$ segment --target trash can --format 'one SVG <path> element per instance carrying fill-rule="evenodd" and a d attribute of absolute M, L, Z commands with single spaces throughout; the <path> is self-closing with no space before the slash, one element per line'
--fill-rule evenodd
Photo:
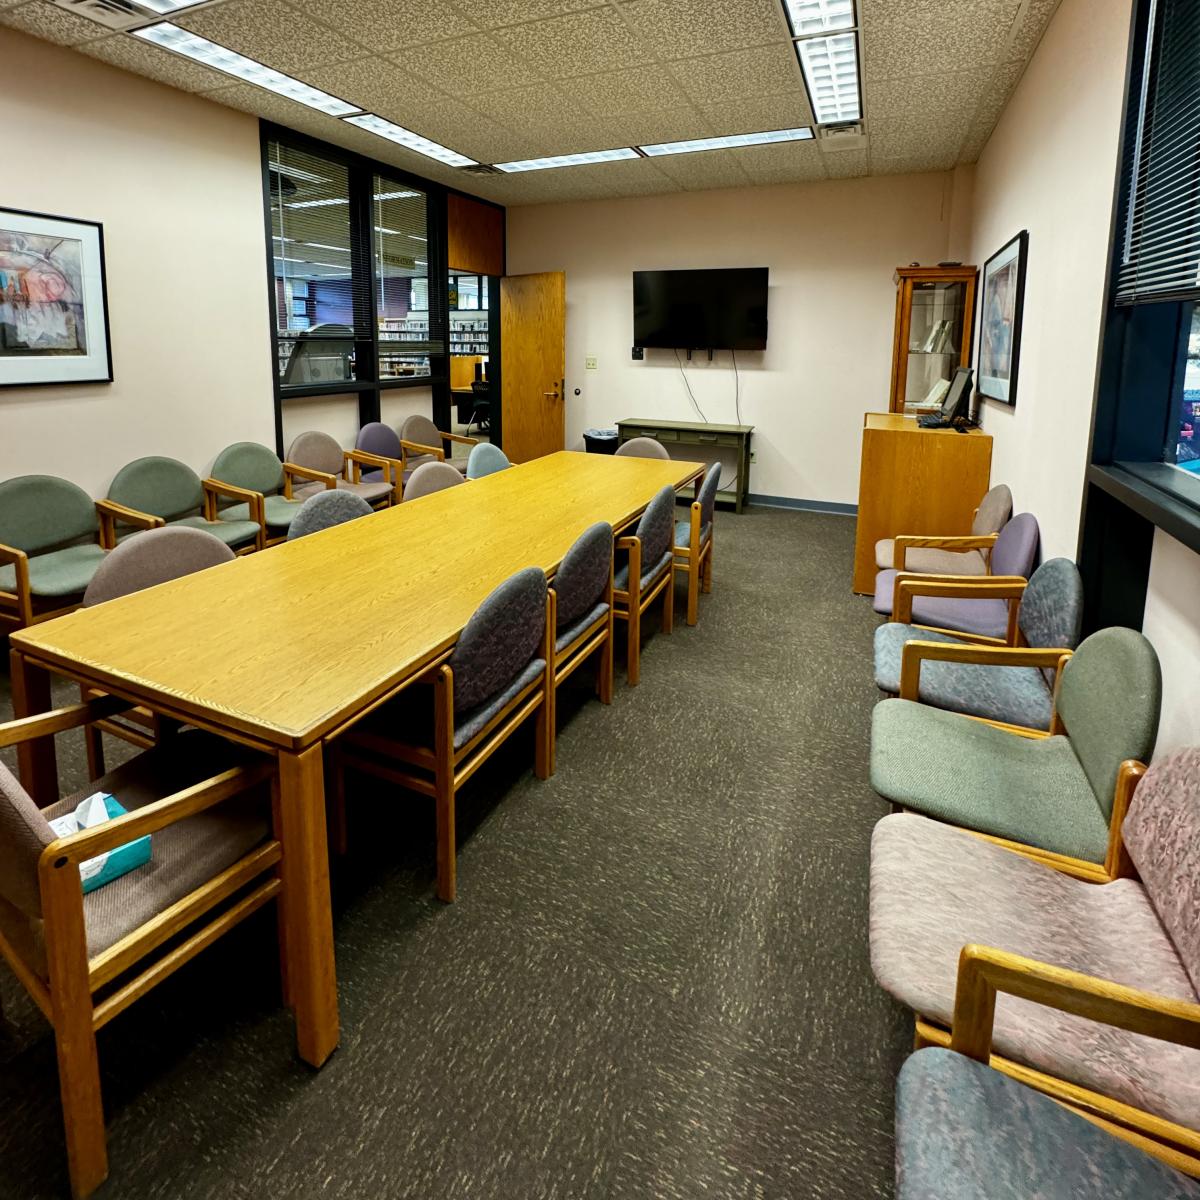
<path fill-rule="evenodd" d="M 618 446 L 618 432 L 617 428 L 605 429 L 592 429 L 584 429 L 583 435 L 586 451 L 590 453 L 615 454 Z"/>

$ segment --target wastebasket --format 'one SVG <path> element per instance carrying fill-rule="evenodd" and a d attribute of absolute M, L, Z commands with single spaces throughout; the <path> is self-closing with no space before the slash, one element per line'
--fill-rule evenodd
<path fill-rule="evenodd" d="M 615 454 L 618 444 L 618 430 L 614 428 L 608 429 L 597 429 L 593 428 L 584 430 L 583 436 L 586 451 L 590 453 Z"/>

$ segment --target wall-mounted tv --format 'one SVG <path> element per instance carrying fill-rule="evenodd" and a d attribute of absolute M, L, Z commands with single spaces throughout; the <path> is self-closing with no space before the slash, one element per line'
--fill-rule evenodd
<path fill-rule="evenodd" d="M 767 342 L 767 308 L 768 268 L 649 271 L 634 272 L 634 346 L 646 348 L 764 350 Z"/>

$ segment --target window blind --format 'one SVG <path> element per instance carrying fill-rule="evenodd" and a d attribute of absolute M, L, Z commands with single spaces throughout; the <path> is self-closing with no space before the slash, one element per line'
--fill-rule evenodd
<path fill-rule="evenodd" d="M 1115 295 L 1117 305 L 1200 299 L 1200 5 L 1194 0 L 1153 0 L 1149 14 L 1146 49 L 1140 78 L 1134 82 L 1140 99 L 1131 109 L 1132 127 L 1127 131 L 1122 179 L 1123 235 Z"/>

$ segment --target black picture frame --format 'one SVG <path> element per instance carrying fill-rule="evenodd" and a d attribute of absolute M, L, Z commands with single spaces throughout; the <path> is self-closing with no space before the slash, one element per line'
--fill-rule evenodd
<path fill-rule="evenodd" d="M 1029 234 L 1023 229 L 986 260 L 981 273 L 980 286 L 979 336 L 977 351 L 976 391 L 979 397 L 1015 407 L 1019 380 L 1020 353 L 1027 269 Z M 1006 355 L 1007 363 L 1002 360 L 1001 355 Z"/>

